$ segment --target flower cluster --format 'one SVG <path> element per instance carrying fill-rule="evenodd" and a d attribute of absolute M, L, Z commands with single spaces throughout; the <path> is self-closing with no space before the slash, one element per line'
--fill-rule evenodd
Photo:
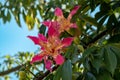
<path fill-rule="evenodd" d="M 31 61 L 31 63 L 32 63 L 44 60 L 45 66 L 46 69 L 51 70 L 51 68 L 54 61 L 57 65 L 59 65 L 63 64 L 65 59 L 61 54 L 62 49 L 66 47 L 70 46 L 73 40 L 73 37 L 61 38 L 60 40 L 60 35 L 62 31 L 63 33 L 66 29 L 66 31 L 70 29 L 71 28 L 75 28 L 78 26 L 74 23 L 71 23 L 70 21 L 72 17 L 77 11 L 79 8 L 79 6 L 75 6 L 73 10 L 70 13 L 67 19 L 63 16 L 63 13 L 61 9 L 60 8 L 56 8 L 55 11 L 55 15 L 57 16 L 57 20 L 55 21 L 44 21 L 43 24 L 44 25 L 48 27 L 48 37 L 46 37 L 42 34 L 38 34 L 38 37 L 32 36 L 28 36 L 28 38 L 30 38 L 35 44 L 40 46 L 41 48 L 41 52 L 33 57 Z"/>

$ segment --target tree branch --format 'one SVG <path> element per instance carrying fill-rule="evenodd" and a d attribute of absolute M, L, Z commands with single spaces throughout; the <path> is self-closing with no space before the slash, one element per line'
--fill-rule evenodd
<path fill-rule="evenodd" d="M 14 67 L 11 69 L 5 70 L 7 71 L 0 72 L 0 76 L 3 76 L 13 72 L 18 70 L 23 66 L 21 65 Z"/>
<path fill-rule="evenodd" d="M 51 71 L 46 71 L 44 74 L 35 79 L 36 80 L 43 80 L 45 76 L 46 77 L 50 72 Z M 53 71 L 54 71 L 60 66 L 56 65 L 58 66 L 54 66 L 52 70 Z"/>

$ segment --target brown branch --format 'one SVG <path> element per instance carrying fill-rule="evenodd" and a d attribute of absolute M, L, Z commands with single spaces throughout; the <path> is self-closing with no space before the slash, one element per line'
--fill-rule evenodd
<path fill-rule="evenodd" d="M 3 76 L 13 72 L 18 70 L 23 66 L 21 65 L 14 67 L 11 69 L 9 69 L 5 71 L 0 72 L 0 76 Z"/>
<path fill-rule="evenodd" d="M 50 72 L 51 71 L 47 71 L 43 74 L 45 75 L 42 75 L 39 77 L 34 80 L 43 80 L 45 76 L 46 77 Z M 56 65 L 58 66 L 54 66 L 52 70 L 53 71 L 54 71 L 60 66 Z"/>

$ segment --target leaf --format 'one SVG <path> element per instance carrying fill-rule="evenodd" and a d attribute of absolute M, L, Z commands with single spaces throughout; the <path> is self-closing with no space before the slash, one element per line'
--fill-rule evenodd
<path fill-rule="evenodd" d="M 109 46 L 107 46 L 105 47 L 104 60 L 106 69 L 110 72 L 112 73 L 110 74 L 113 74 L 115 69 L 117 65 L 117 59 L 115 54 L 111 51 Z"/>
<path fill-rule="evenodd" d="M 110 50 L 117 56 L 118 62 L 119 64 L 120 56 L 120 44 L 110 44 L 112 45 L 108 45 L 110 46 Z"/>
<path fill-rule="evenodd" d="M 94 46 L 92 47 L 91 47 L 85 50 L 83 54 L 83 58 L 86 58 L 88 56 L 98 48 Z"/>
<path fill-rule="evenodd" d="M 101 66 L 102 60 L 103 59 L 93 59 L 95 60 L 91 61 L 93 67 L 96 69 L 97 73 L 99 73 L 99 70 Z"/>
<path fill-rule="evenodd" d="M 111 1 L 109 0 L 103 0 L 107 3 L 109 3 Z"/>
<path fill-rule="evenodd" d="M 111 73 L 105 72 L 107 71 L 102 71 L 104 72 L 100 72 L 102 73 L 100 74 L 95 78 L 98 80 L 113 80 L 110 74 Z"/>
<path fill-rule="evenodd" d="M 60 80 L 60 79 L 62 76 L 62 66 L 60 66 L 57 70 L 53 78 L 53 80 Z"/>
<path fill-rule="evenodd" d="M 53 80 L 54 75 L 53 74 L 49 74 L 44 80 Z"/>
<path fill-rule="evenodd" d="M 20 14 L 19 13 L 14 15 L 15 17 L 15 19 L 16 21 L 19 26 L 20 27 L 21 27 L 20 18 Z"/>
<path fill-rule="evenodd" d="M 26 17 L 26 22 L 29 30 L 32 30 L 34 27 L 34 22 L 35 22 L 34 18 L 28 15 Z"/>
<path fill-rule="evenodd" d="M 62 71 L 62 80 L 72 80 L 72 66 L 70 60 L 68 60 L 63 64 Z"/>
<path fill-rule="evenodd" d="M 119 39 L 120 35 L 120 34 L 116 34 L 116 35 L 110 37 L 110 40 L 109 38 L 108 43 L 119 43 L 120 41 L 120 37 Z"/>
<path fill-rule="evenodd" d="M 120 7 L 118 7 L 115 9 L 115 13 L 116 12 L 120 13 Z"/>
<path fill-rule="evenodd" d="M 90 2 L 91 12 L 94 11 L 95 7 L 96 9 L 95 0 L 89 0 Z"/>
<path fill-rule="evenodd" d="M 89 23 L 92 25 L 97 26 L 100 24 L 98 23 L 97 22 L 94 18 L 89 17 L 85 15 L 80 15 L 80 18 Z"/>
<path fill-rule="evenodd" d="M 65 80 L 72 80 L 72 66 L 70 60 L 67 60 L 63 65 L 58 68 L 53 79 L 54 80 L 62 80 L 60 79 Z"/>
<path fill-rule="evenodd" d="M 85 80 L 96 80 L 95 76 L 91 73 L 89 72 L 88 71 L 85 77 Z"/>
<path fill-rule="evenodd" d="M 82 45 L 77 45 L 79 50 L 82 52 L 84 52 L 84 49 Z"/>
<path fill-rule="evenodd" d="M 40 33 L 45 35 L 46 31 L 46 27 L 44 25 L 41 25 L 40 29 L 39 27 L 39 31 Z"/>
<path fill-rule="evenodd" d="M 109 15 L 106 15 L 102 17 L 99 22 L 98 31 L 97 29 L 98 32 L 101 31 L 102 28 L 105 28 L 103 27 L 101 27 L 106 20 L 108 16 Z"/>
<path fill-rule="evenodd" d="M 7 13 L 7 19 L 10 23 L 11 17 L 10 11 L 9 10 Z"/>

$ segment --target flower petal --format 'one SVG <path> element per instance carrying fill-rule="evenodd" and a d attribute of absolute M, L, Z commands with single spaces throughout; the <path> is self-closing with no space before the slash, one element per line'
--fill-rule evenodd
<path fill-rule="evenodd" d="M 62 55 L 58 54 L 54 59 L 56 63 L 56 64 L 61 65 L 63 64 L 65 59 L 64 58 Z"/>
<path fill-rule="evenodd" d="M 48 35 L 51 36 L 58 36 L 59 34 L 57 30 L 52 26 L 50 27 L 49 27 L 48 31 Z"/>
<path fill-rule="evenodd" d="M 48 70 L 52 70 L 51 65 L 52 67 L 52 63 L 51 60 L 46 60 L 44 61 L 45 63 L 45 68 Z"/>
<path fill-rule="evenodd" d="M 50 27 L 52 21 L 46 21 L 42 22 L 42 24 L 48 27 Z"/>
<path fill-rule="evenodd" d="M 63 16 L 63 13 L 61 9 L 59 8 L 55 8 L 55 15 L 58 16 Z"/>
<path fill-rule="evenodd" d="M 80 7 L 81 6 L 75 6 L 71 12 L 70 13 L 72 16 L 77 12 Z"/>
<path fill-rule="evenodd" d="M 39 40 L 41 40 L 45 42 L 47 41 L 47 38 L 42 34 L 38 34 Z"/>
<path fill-rule="evenodd" d="M 31 64 L 35 62 L 42 61 L 42 60 L 44 56 L 39 54 L 38 54 L 36 55 L 32 58 L 32 59 L 30 63 L 31 63 Z"/>
<path fill-rule="evenodd" d="M 33 44 L 39 45 L 39 41 L 38 37 L 30 36 L 26 36 L 29 38 L 35 43 Z"/>
<path fill-rule="evenodd" d="M 73 28 L 77 28 L 77 24 L 75 23 L 71 23 L 70 27 Z"/>
<path fill-rule="evenodd" d="M 68 17 L 68 20 L 71 20 L 72 16 L 77 12 L 80 7 L 81 6 L 75 6 L 71 12 L 70 13 Z"/>
<path fill-rule="evenodd" d="M 71 37 L 67 37 L 69 38 L 64 38 L 62 41 L 63 48 L 64 47 L 70 46 L 73 40 L 73 38 Z"/>

